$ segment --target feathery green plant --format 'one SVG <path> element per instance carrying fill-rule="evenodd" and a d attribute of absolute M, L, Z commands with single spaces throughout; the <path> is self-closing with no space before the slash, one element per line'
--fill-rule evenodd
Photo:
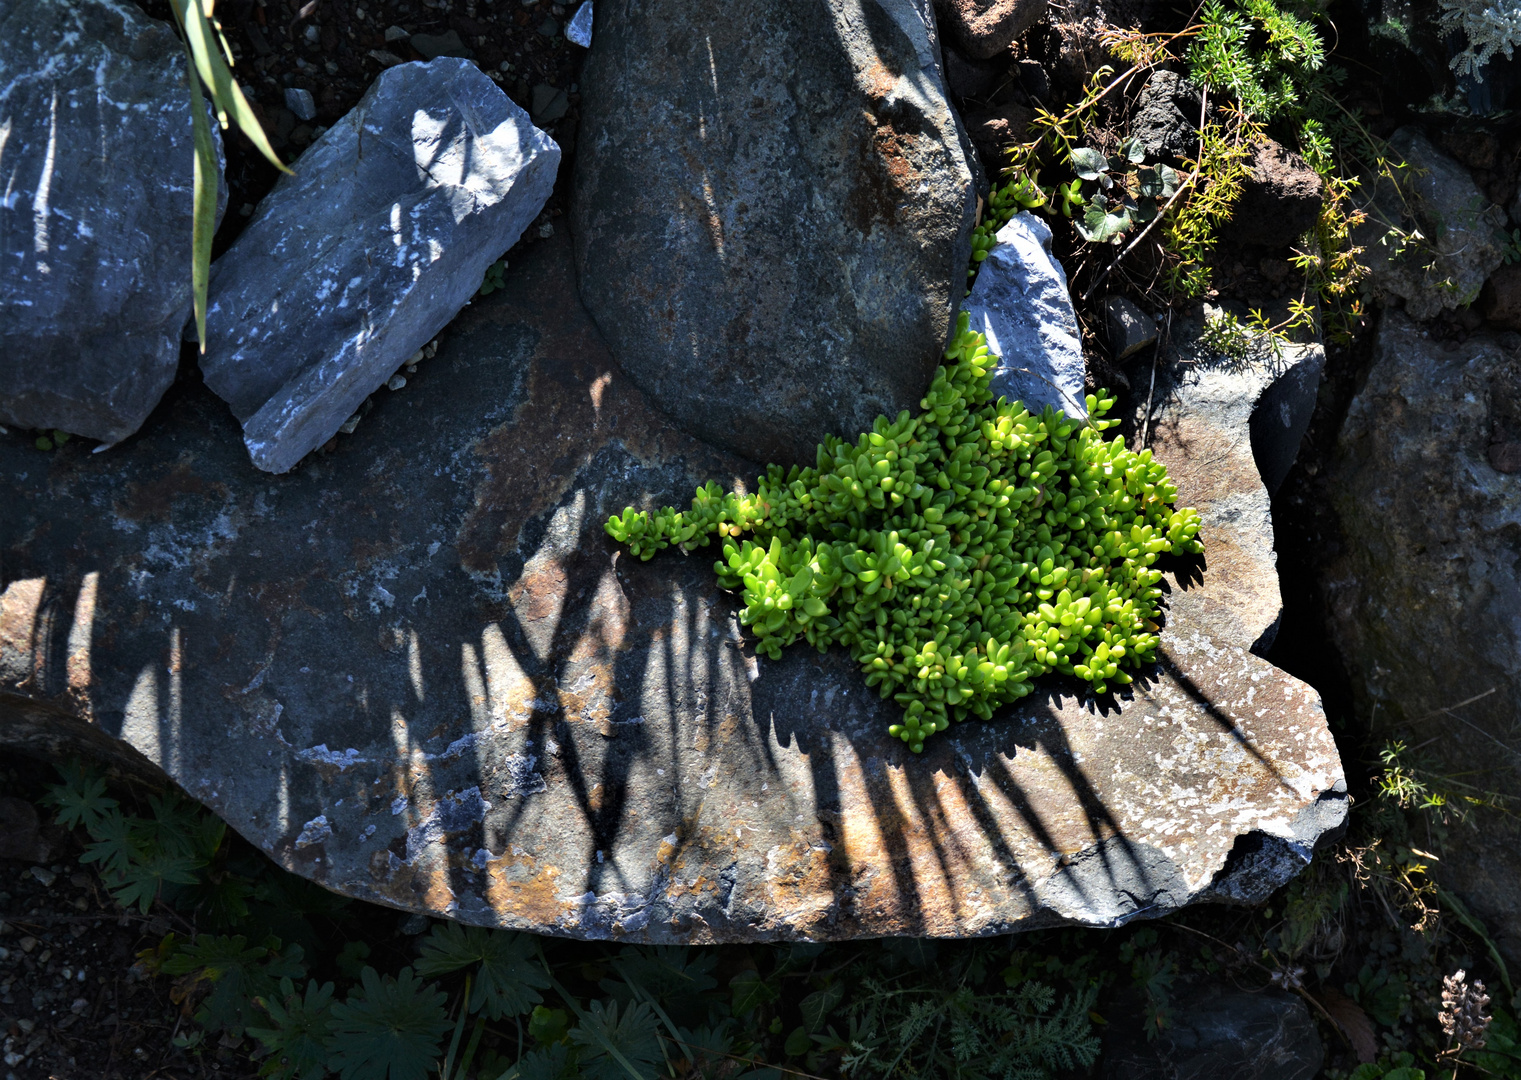
<path fill-rule="evenodd" d="M 774 659 L 800 636 L 822 652 L 832 645 L 848 647 L 870 684 L 905 708 L 903 719 L 888 730 L 919 753 L 926 738 L 971 715 L 990 719 L 995 709 L 1030 693 L 1032 680 L 1052 670 L 1084 679 L 1098 692 L 1133 681 L 1128 672 L 1153 659 L 1161 594 L 1153 564 L 1161 554 L 1200 552 L 1198 514 L 1174 507 L 1177 493 L 1160 462 L 1099 435 L 1119 422 L 1101 419 L 1115 399 L 1088 395 L 1089 422 L 1068 418 L 1050 407 L 1038 414 L 993 395 L 988 383 L 998 360 L 962 314 L 954 343 L 921 405 L 921 416 L 882 417 L 853 444 L 827 435 L 813 468 L 769 468 L 752 494 L 724 493 L 712 482 L 698 489 L 689 512 L 627 510 L 606 522 L 606 532 L 644 559 L 673 544 L 687 551 L 720 537 L 723 555 L 715 565 L 721 584 L 744 592 L 740 621 L 756 635 L 756 651 Z"/>

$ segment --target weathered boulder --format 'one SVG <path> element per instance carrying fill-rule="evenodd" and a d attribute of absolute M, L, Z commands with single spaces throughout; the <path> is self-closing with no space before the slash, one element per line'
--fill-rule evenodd
<path fill-rule="evenodd" d="M 687 431 L 756 460 L 811 463 L 824 434 L 863 430 L 878 415 L 916 407 L 941 356 L 964 285 L 976 207 L 974 181 L 944 92 L 928 0 L 840 0 L 799 6 L 752 0 L 716 6 L 703 0 L 608 1 L 597 6 L 595 38 L 582 75 L 582 111 L 571 217 L 581 295 L 626 374 Z"/>
<path fill-rule="evenodd" d="M 468 61 L 445 57 L 430 62 L 399 65 L 382 72 L 360 103 L 320 138 L 263 201 L 241 236 L 212 266 L 206 352 L 200 361 L 207 385 L 226 401 L 243 425 L 245 442 L 256 467 L 279 474 L 332 437 L 359 405 L 456 314 L 479 288 L 485 269 L 515 242 L 541 209 L 553 186 L 561 151 L 495 84 Z"/>
<path fill-rule="evenodd" d="M 1034 116 L 1033 109 L 1009 100 L 1002 104 L 968 113 L 966 119 L 967 134 L 980 156 L 981 162 L 990 175 L 1000 175 L 1007 161 L 1006 152 L 1010 146 L 1026 138 L 1027 129 Z"/>
<path fill-rule="evenodd" d="M 980 265 L 976 279 L 964 305 L 971 330 L 984 334 L 990 351 L 1001 358 L 990 383 L 994 394 L 1021 401 L 1034 412 L 1049 404 L 1071 416 L 1087 416 L 1084 387 L 1085 366 L 1079 329 L 1064 270 L 1051 253 L 1051 231 L 1043 220 L 1025 211 L 1012 218 L 996 235 L 997 242 Z"/>
<path fill-rule="evenodd" d="M 1401 176 L 1409 198 L 1409 208 L 1387 179 L 1370 185 L 1376 210 L 1354 236 L 1368 253 L 1371 284 L 1380 292 L 1403 299 L 1409 316 L 1419 320 L 1430 319 L 1442 311 L 1463 307 L 1476 299 L 1488 275 L 1502 264 L 1503 254 L 1495 233 L 1505 222 L 1505 212 L 1482 196 L 1467 169 L 1431 143 L 1419 129 L 1405 126 L 1389 137 L 1390 148 L 1410 166 Z M 1408 244 L 1405 251 L 1383 241 L 1388 223 L 1396 223 L 1408 231 L 1418 230 L 1425 239 Z"/>
<path fill-rule="evenodd" d="M 1109 925 L 1204 899 L 1254 902 L 1294 873 L 1346 811 L 1342 772 L 1316 693 L 1251 652 L 1280 611 L 1266 503 L 1242 425 L 1270 370 L 1161 357 L 1149 440 L 1205 520 L 1206 557 L 1175 568 L 1160 660 L 1124 695 L 1095 700 L 1057 679 L 994 722 L 961 724 L 916 757 L 886 731 L 895 711 L 868 689 L 846 655 L 793 650 L 776 663 L 755 657 L 711 568 L 712 552 L 633 560 L 602 533 L 609 511 L 686 500 L 697 482 L 752 483 L 755 467 L 679 433 L 621 374 L 575 295 L 569 245 L 560 235 L 514 258 L 505 288 L 471 305 L 404 390 L 383 396 L 353 435 L 291 474 L 271 478 L 250 466 L 227 411 L 202 386 L 186 385 L 124 454 L 93 456 L 66 445 L 44 470 L 23 441 L 0 441 L 0 557 L 0 743 L 52 753 L 80 745 L 168 773 L 281 863 L 346 894 L 484 924 L 655 942 L 990 934 L 1063 922 Z"/>
<path fill-rule="evenodd" d="M 1301 235 L 1316 225 L 1324 193 L 1324 182 L 1300 155 L 1271 139 L 1264 139 L 1254 145 L 1239 200 L 1233 209 L 1226 231 L 1234 241 L 1273 247 L 1283 247 L 1294 243 Z"/>
<path fill-rule="evenodd" d="M 1111 1023 L 1105 1030 L 1101 1069 L 1106 1080 L 1311 1080 L 1320 1075 L 1325 1050 L 1309 1010 L 1301 999 L 1284 991 L 1246 992 L 1223 983 L 1207 982 L 1182 988 L 1171 995 L 1166 1027 L 1148 1037 L 1143 1020 L 1143 1002 L 1134 994 L 1124 996 L 1107 1010 Z"/>
<path fill-rule="evenodd" d="M 988 60 L 1005 51 L 1015 40 L 1044 16 L 1048 0 L 935 0 L 935 9 L 946 35 L 955 46 L 973 59 Z"/>
<path fill-rule="evenodd" d="M 55 428 L 114 444 L 136 431 L 175 378 L 180 354 L 180 336 L 191 309 L 190 257 L 194 158 L 190 98 L 183 47 L 168 24 L 147 18 L 131 0 L 33 0 L 0 6 L 0 115 L 5 119 L 0 151 L 6 191 L 0 207 L 0 423 L 25 428 Z M 226 203 L 226 185 L 219 186 L 218 214 Z"/>
<path fill-rule="evenodd" d="M 1326 484 L 1339 520 L 1341 550 L 1324 579 L 1331 631 L 1348 670 L 1359 713 L 1374 724 L 1374 734 L 1422 745 L 1444 774 L 1460 775 L 1469 786 L 1513 796 L 1521 792 L 1521 747 L 1514 738 L 1521 707 L 1521 476 L 1504 467 L 1511 458 L 1521 464 L 1521 357 L 1487 333 L 1476 333 L 1451 351 L 1398 312 L 1386 312 L 1378 330 L 1373 364 L 1364 387 L 1352 402 Z M 1436 871 L 1485 923 L 1510 962 L 1521 962 L 1521 829 L 1510 815 L 1495 814 L 1481 829 L 1449 829 L 1448 851 Z"/>

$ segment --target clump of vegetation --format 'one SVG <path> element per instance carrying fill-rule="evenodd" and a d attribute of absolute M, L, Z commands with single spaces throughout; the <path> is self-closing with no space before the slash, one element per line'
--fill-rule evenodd
<path fill-rule="evenodd" d="M 410 917 L 346 900 L 287 873 L 251 849 L 206 811 L 174 793 L 109 793 L 100 771 L 70 764 L 49 797 L 60 822 L 88 832 L 81 860 L 105 873 L 123 904 L 172 926 L 138 954 L 138 970 L 173 980 L 172 997 L 185 1016 L 170 1052 L 204 1064 L 252 1046 L 262 1075 L 283 1080 L 530 1080 L 695 1078 L 761 1080 L 806 1077 L 980 1080 L 1017 1076 L 1038 1080 L 1089 1073 L 1100 1055 L 1098 1031 L 1122 1026 L 1160 1040 L 1187 1023 L 1177 998 L 1193 982 L 1292 993 L 1318 1018 L 1328 1054 L 1327 1080 L 1446 1080 L 1454 1076 L 1521 1077 L 1515 987 L 1484 926 L 1432 880 L 1430 845 L 1495 799 L 1433 771 L 1406 747 L 1391 743 L 1381 752 L 1369 797 L 1354 804 L 1348 836 L 1258 909 L 1203 907 L 1114 930 L 1063 929 L 957 942 L 904 939 L 856 943 L 659 947 L 568 941 Z M 130 874 L 110 870 L 120 855 Z"/>
<path fill-rule="evenodd" d="M 903 720 L 888 730 L 920 753 L 927 738 L 972 715 L 988 720 L 995 709 L 1030 693 L 1032 680 L 1053 671 L 1084 679 L 1098 692 L 1133 681 L 1129 672 L 1154 658 L 1162 572 L 1151 568 L 1161 553 L 1201 553 L 1197 512 L 1175 507 L 1177 493 L 1161 463 L 1100 434 L 1119 421 L 1101 419 L 1115 400 L 1089 394 L 1087 423 L 1050 408 L 1033 415 L 1020 402 L 994 401 L 989 381 L 998 360 L 962 314 L 956 338 L 916 417 L 881 418 L 853 443 L 827 436 L 812 468 L 771 466 L 753 494 L 723 493 L 714 483 L 699 488 L 688 512 L 627 510 L 606 522 L 606 532 L 645 559 L 673 544 L 687 550 L 721 537 L 724 551 L 716 566 L 722 585 L 744 591 L 740 621 L 756 635 L 756 650 L 774 659 L 800 636 L 822 652 L 832 645 L 847 647 L 871 684 L 904 708 Z"/>

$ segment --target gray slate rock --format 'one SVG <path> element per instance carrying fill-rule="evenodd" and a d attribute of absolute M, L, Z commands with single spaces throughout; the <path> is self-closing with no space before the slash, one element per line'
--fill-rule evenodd
<path fill-rule="evenodd" d="M 310 121 L 316 118 L 317 110 L 313 94 L 307 89 L 296 87 L 290 87 L 285 90 L 284 97 L 286 107 L 300 121 Z"/>
<path fill-rule="evenodd" d="M 21 428 L 55 428 L 114 444 L 136 431 L 176 377 L 182 328 L 191 311 L 190 251 L 192 224 L 193 136 L 183 48 L 168 24 L 148 19 L 131 0 L 28 0 L 0 6 L 0 117 L 4 117 L 3 162 L 6 191 L 0 211 L 0 423 Z M 227 198 L 219 167 L 218 219 Z"/>
<path fill-rule="evenodd" d="M 200 362 L 208 385 L 233 407 L 255 465 L 269 472 L 283 472 L 334 435 L 359 404 L 458 313 L 479 287 L 486 267 L 512 245 L 540 211 L 553 186 L 561 152 L 493 82 L 467 61 L 445 57 L 428 63 L 399 65 L 382 73 L 358 105 L 319 139 L 263 202 L 239 239 L 212 267 L 207 352 Z"/>
<path fill-rule="evenodd" d="M 1027 212 L 1020 212 L 997 233 L 997 243 L 983 262 L 964 306 L 972 330 L 986 335 L 990 351 L 1002 358 L 990 384 L 995 394 L 1022 401 L 1034 413 L 1049 404 L 1070 416 L 1087 416 L 1084 389 L 1085 367 L 1080 334 L 1064 271 L 1051 252 L 1051 230 L 1042 220 Z"/>
<path fill-rule="evenodd" d="M 1106 1011 L 1112 1024 L 1105 1031 L 1101 1067 L 1104 1080 L 1312 1080 L 1320 1074 L 1325 1051 L 1309 1009 L 1299 997 L 1282 991 L 1245 992 L 1223 983 L 1208 982 L 1181 988 L 1170 995 L 1169 1023 L 1149 1040 L 1144 1029 L 1145 1003 L 1139 994 L 1125 993 Z"/>
<path fill-rule="evenodd" d="M 565 36 L 571 42 L 584 48 L 590 48 L 592 39 L 593 19 L 593 0 L 585 0 L 577 10 L 572 18 L 566 25 Z"/>
<path fill-rule="evenodd" d="M 1347 813 L 1342 768 L 1316 692 L 1251 651 L 1281 612 L 1269 508 L 1244 427 L 1271 366 L 1161 354 L 1149 445 L 1203 520 L 1207 557 L 1171 570 L 1158 660 L 1122 692 L 1096 702 L 1054 678 L 993 721 L 958 724 L 916 756 L 886 732 L 898 709 L 869 689 L 848 654 L 792 648 L 777 663 L 756 656 L 712 570 L 713 548 L 639 561 L 607 541 L 605 516 L 628 505 L 684 505 L 698 482 L 752 483 L 757 467 L 681 433 L 623 375 L 577 297 L 568 237 L 561 233 L 513 258 L 506 287 L 470 305 L 401 394 L 381 394 L 355 434 L 286 476 L 255 471 L 223 404 L 193 383 L 104 468 L 66 447 L 45 470 L 25 440 L 0 438 L 0 534 L 0 565 L 27 575 L 0 580 L 0 745 L 59 755 L 82 749 L 173 778 L 281 864 L 344 894 L 463 921 L 566 936 L 672 943 L 991 935 L 1067 922 L 1109 926 L 1202 901 L 1248 902 L 1290 879 Z"/>
<path fill-rule="evenodd" d="M 1421 321 L 1469 304 L 1477 298 L 1488 275 L 1502 264 L 1504 254 L 1494 235 L 1505 224 L 1505 212 L 1482 195 L 1467 169 L 1427 139 L 1419 129 L 1409 126 L 1397 130 L 1389 139 L 1391 150 L 1411 166 L 1406 182 L 1418 224 L 1428 241 L 1402 254 L 1382 241 L 1386 227 L 1382 221 L 1400 222 L 1406 218 L 1405 206 L 1387 180 L 1368 185 L 1379 210 L 1353 237 L 1366 249 L 1372 286 L 1380 292 L 1403 299 L 1409 316 Z"/>
<path fill-rule="evenodd" d="M 1506 337 L 1479 330 L 1451 351 L 1396 310 L 1382 316 L 1367 382 L 1351 403 L 1326 482 L 1344 548 L 1323 573 L 1331 631 L 1350 677 L 1355 706 L 1375 738 L 1401 738 L 1410 746 L 1425 743 L 1437 775 L 1461 775 L 1477 789 L 1521 798 L 1521 756 L 1515 735 L 1521 712 L 1521 475 L 1510 470 L 1521 458 L 1521 358 Z M 1436 873 L 1486 925 L 1509 963 L 1521 963 L 1521 827 L 1511 815 L 1479 811 L 1476 827 L 1450 830 Z"/>
<path fill-rule="evenodd" d="M 1111 295 L 1104 300 L 1104 306 L 1106 339 L 1115 360 L 1124 360 L 1158 341 L 1158 330 L 1155 320 L 1125 296 Z"/>
<path fill-rule="evenodd" d="M 595 39 L 581 78 L 583 100 L 571 218 L 583 297 L 624 371 L 687 431 L 758 461 L 813 463 L 817 444 L 828 433 L 854 437 L 880 414 L 915 408 L 941 358 L 964 283 L 976 206 L 974 182 L 943 87 L 928 0 L 839 0 L 798 6 L 751 0 L 716 6 L 706 0 L 606 0 L 597 6 Z"/>

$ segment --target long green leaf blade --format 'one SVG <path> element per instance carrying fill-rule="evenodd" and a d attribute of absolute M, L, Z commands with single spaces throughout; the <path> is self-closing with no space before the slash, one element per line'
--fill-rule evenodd
<path fill-rule="evenodd" d="M 290 174 L 291 170 L 282 163 L 269 143 L 257 118 L 213 40 L 213 31 L 200 4 L 190 0 L 174 0 L 174 7 L 180 19 L 197 71 L 210 92 L 218 113 L 220 123 L 226 128 L 230 118 L 264 156 L 282 172 Z"/>
<path fill-rule="evenodd" d="M 194 311 L 200 352 L 204 355 L 207 341 L 206 318 L 212 238 L 215 230 L 219 175 L 215 147 L 201 88 L 193 72 L 189 72 L 192 120 L 195 150 L 193 189 L 192 274 Z"/>

